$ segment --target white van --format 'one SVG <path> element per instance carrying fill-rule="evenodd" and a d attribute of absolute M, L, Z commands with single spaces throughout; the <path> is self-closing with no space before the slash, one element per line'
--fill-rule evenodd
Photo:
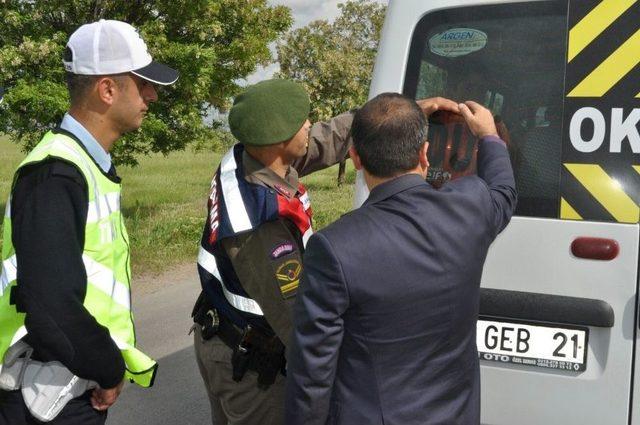
<path fill-rule="evenodd" d="M 477 340 L 482 365 L 482 424 L 581 425 L 640 424 L 640 354 L 638 350 L 638 280 L 640 172 L 640 0 L 553 0 L 531 1 L 461 0 L 390 0 L 369 96 L 391 91 L 417 98 L 442 96 L 459 100 L 473 99 L 489 107 L 498 118 L 502 137 L 508 141 L 519 193 L 519 204 L 511 223 L 492 246 L 484 269 Z M 428 178 L 436 184 L 473 171 L 476 143 L 457 122 L 432 125 L 429 133 L 431 171 Z M 356 191 L 357 203 L 367 196 L 365 185 L 358 179 Z"/>

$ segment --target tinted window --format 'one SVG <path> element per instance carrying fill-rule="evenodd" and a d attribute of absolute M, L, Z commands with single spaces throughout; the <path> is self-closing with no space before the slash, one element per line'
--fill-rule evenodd
<path fill-rule="evenodd" d="M 438 11 L 427 15 L 420 21 L 414 33 L 403 93 L 416 98 L 443 96 L 459 101 L 470 99 L 489 107 L 494 114 L 502 137 L 507 143 L 514 168 L 519 195 L 517 214 L 529 216 L 558 217 L 561 162 L 562 116 L 567 36 L 567 1 L 550 1 L 460 8 Z M 430 156 L 433 169 L 430 178 L 441 181 L 475 171 L 473 140 L 469 143 L 459 123 L 449 123 L 446 130 L 432 126 L 429 137 L 431 141 Z"/>

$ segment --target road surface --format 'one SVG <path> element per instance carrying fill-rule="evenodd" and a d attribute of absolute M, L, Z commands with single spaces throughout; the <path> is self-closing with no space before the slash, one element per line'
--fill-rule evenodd
<path fill-rule="evenodd" d="M 193 349 L 192 336 L 186 335 L 192 323 L 190 317 L 191 310 L 200 288 L 195 264 L 178 267 L 174 270 L 154 278 L 147 278 L 142 290 L 137 289 L 134 281 L 133 303 L 139 347 L 159 362 L 159 368 L 154 386 L 148 390 L 126 383 L 123 392 L 114 406 L 109 411 L 107 425 L 211 425 L 209 405 L 195 359 Z"/>

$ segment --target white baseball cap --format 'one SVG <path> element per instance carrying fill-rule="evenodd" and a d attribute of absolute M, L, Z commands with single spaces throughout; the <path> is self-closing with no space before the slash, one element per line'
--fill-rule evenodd
<path fill-rule="evenodd" d="M 154 62 L 147 50 L 147 46 L 135 28 L 127 23 L 115 20 L 102 20 L 83 25 L 70 36 L 63 62 L 66 70 L 71 73 L 82 75 L 110 75 L 130 72 L 148 81 L 162 85 L 168 85 L 174 83 L 179 76 L 177 71 L 163 64 Z"/>

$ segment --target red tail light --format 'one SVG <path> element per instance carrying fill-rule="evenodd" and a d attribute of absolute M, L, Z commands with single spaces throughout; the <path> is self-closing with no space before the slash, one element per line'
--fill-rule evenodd
<path fill-rule="evenodd" d="M 616 241 L 612 239 L 589 237 L 578 237 L 571 243 L 571 251 L 574 256 L 581 258 L 608 261 L 612 260 L 618 256 L 619 252 L 619 245 Z"/>

